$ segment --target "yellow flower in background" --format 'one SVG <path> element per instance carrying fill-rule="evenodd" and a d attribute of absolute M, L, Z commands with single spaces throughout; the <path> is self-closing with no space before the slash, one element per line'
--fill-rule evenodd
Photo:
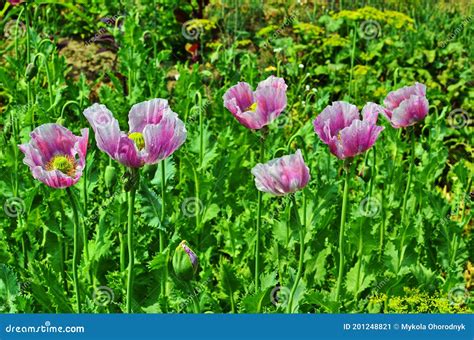
<path fill-rule="evenodd" d="M 237 41 L 236 43 L 237 47 L 247 46 L 253 43 L 252 42 L 252 41 L 248 39 L 244 39 L 244 40 Z"/>
<path fill-rule="evenodd" d="M 362 65 L 357 65 L 354 67 L 353 74 L 357 76 L 361 76 L 365 75 L 369 72 L 370 68 L 366 66 Z"/>
<path fill-rule="evenodd" d="M 313 36 L 317 36 L 324 32 L 323 28 L 320 27 L 309 23 L 304 23 L 300 22 L 293 25 L 294 32 L 299 34 L 303 34 Z"/>
<path fill-rule="evenodd" d="M 349 44 L 349 40 L 340 36 L 339 34 L 335 33 L 334 33 L 330 35 L 324 40 L 323 47 L 329 46 L 332 47 L 343 47 Z"/>
<path fill-rule="evenodd" d="M 381 23 L 386 23 L 389 25 L 399 29 L 403 27 L 407 28 L 409 30 L 414 30 L 414 25 L 415 21 L 410 17 L 402 13 L 397 11 L 393 11 L 389 10 L 383 11 L 377 9 L 369 6 L 364 7 L 356 10 L 343 10 L 331 16 L 335 19 L 341 18 L 353 21 L 362 20 L 372 20 L 377 21 Z"/>

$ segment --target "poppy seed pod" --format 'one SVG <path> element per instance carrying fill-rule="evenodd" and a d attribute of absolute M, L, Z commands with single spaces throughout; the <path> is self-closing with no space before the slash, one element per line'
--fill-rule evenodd
<path fill-rule="evenodd" d="M 176 249 L 172 260 L 173 268 L 177 277 L 183 280 L 191 280 L 194 276 L 197 271 L 198 267 L 198 259 L 195 253 L 188 247 L 187 242 L 183 240 Z"/>
<path fill-rule="evenodd" d="M 117 180 L 116 170 L 114 166 L 110 165 L 108 165 L 105 170 L 104 177 L 105 183 L 107 188 L 112 188 L 115 184 Z"/>
<path fill-rule="evenodd" d="M 34 62 L 30 63 L 29 63 L 26 68 L 26 79 L 29 80 L 30 80 L 36 76 L 38 71 L 38 68 Z"/>

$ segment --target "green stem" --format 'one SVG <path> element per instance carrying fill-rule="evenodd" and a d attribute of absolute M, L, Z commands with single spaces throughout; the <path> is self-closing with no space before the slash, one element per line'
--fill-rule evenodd
<path fill-rule="evenodd" d="M 357 265 L 356 284 L 354 296 L 354 297 L 357 302 L 358 297 L 358 293 L 360 286 L 360 278 L 362 259 L 362 254 L 363 240 L 362 227 L 362 223 L 359 223 L 359 240 L 357 257 L 358 257 Z"/>
<path fill-rule="evenodd" d="M 161 208 L 161 227 L 164 228 L 165 222 L 166 186 L 165 160 L 161 160 L 161 165 L 162 169 L 161 186 L 162 203 Z M 162 277 L 160 284 L 160 292 L 161 296 L 165 301 L 165 310 L 166 308 L 166 299 L 167 295 L 166 290 L 167 273 L 167 269 L 165 266 L 164 271 L 164 277 Z M 165 234 L 163 230 L 164 229 L 159 229 L 159 248 L 161 255 L 164 251 L 165 247 Z"/>
<path fill-rule="evenodd" d="M 261 226 L 262 204 L 262 193 L 259 189 L 257 198 L 258 202 L 257 211 L 257 218 L 256 235 L 255 258 L 255 292 L 258 293 L 259 289 L 259 285 L 260 263 L 260 232 Z M 264 139 L 263 134 L 260 143 L 260 151 L 259 155 L 260 159 L 260 163 L 263 163 L 264 159 Z"/>
<path fill-rule="evenodd" d="M 382 219 L 380 229 L 379 248 L 379 261 L 382 259 L 384 242 L 385 226 L 385 216 L 386 218 L 385 211 L 384 200 L 382 200 L 381 205 L 381 214 Z M 385 184 L 383 184 L 382 187 L 381 197 L 385 197 L 384 194 L 385 188 Z"/>
<path fill-rule="evenodd" d="M 204 146 L 203 119 L 202 97 L 199 91 L 195 94 L 198 95 L 199 118 L 199 131 L 200 135 L 199 160 L 199 167 L 202 168 L 203 158 Z"/>
<path fill-rule="evenodd" d="M 349 97 L 353 98 L 352 97 L 352 85 L 353 73 L 354 65 L 355 53 L 356 39 L 357 33 L 355 29 L 353 29 L 352 31 L 351 29 L 351 34 L 353 34 L 353 38 L 351 54 L 351 67 L 350 71 L 349 90 Z"/>
<path fill-rule="evenodd" d="M 400 243 L 400 251 L 397 272 L 399 271 L 403 261 L 405 252 L 405 241 L 407 226 L 405 226 L 406 210 L 409 191 L 411 186 L 413 169 L 415 153 L 415 136 L 413 128 L 411 128 L 411 156 L 407 184 L 406 186 L 402 204 L 401 222 L 401 226 L 403 230 Z"/>
<path fill-rule="evenodd" d="M 66 276 L 66 272 L 64 260 L 64 250 L 63 239 L 62 230 L 60 236 L 57 236 L 59 248 L 60 256 L 60 260 L 61 276 L 63 283 L 63 287 L 65 292 L 67 293 L 68 291 L 67 281 Z"/>
<path fill-rule="evenodd" d="M 337 282 L 336 287 L 336 301 L 340 303 L 340 295 L 343 275 L 344 263 L 344 236 L 345 224 L 347 208 L 347 202 L 349 186 L 349 180 L 350 172 L 348 168 L 347 164 L 345 164 L 345 176 L 344 187 L 342 208 L 340 225 L 339 240 L 339 269 Z"/>
<path fill-rule="evenodd" d="M 119 233 L 120 249 L 120 270 L 122 273 L 125 269 L 125 255 L 126 249 L 124 237 L 122 232 Z"/>
<path fill-rule="evenodd" d="M 293 304 L 293 298 L 302 275 L 303 270 L 304 252 L 305 251 L 304 244 L 305 232 L 306 230 L 305 225 L 305 221 L 306 217 L 304 216 L 304 219 L 303 223 L 300 222 L 296 201 L 295 195 L 292 195 L 293 207 L 299 231 L 300 244 L 299 251 L 299 258 L 297 274 L 293 285 L 290 294 L 289 301 L 287 307 L 287 313 L 291 313 Z M 303 201 L 304 215 L 306 214 L 305 209 L 306 211 L 306 197 L 303 192 Z"/>
<path fill-rule="evenodd" d="M 76 295 L 76 300 L 77 312 L 80 313 L 82 312 L 81 305 L 81 298 L 79 289 L 78 274 L 77 270 L 78 268 L 78 259 L 79 251 L 78 247 L 79 231 L 79 222 L 78 211 L 74 197 L 70 188 L 67 188 L 66 190 L 68 197 L 70 201 L 73 212 L 73 222 L 74 226 L 73 233 L 73 275 L 74 287 Z"/>
<path fill-rule="evenodd" d="M 128 271 L 127 286 L 127 290 L 126 309 L 127 313 L 131 313 L 132 309 L 131 302 L 132 304 L 133 277 L 134 255 L 134 239 L 133 235 L 134 219 L 134 210 L 135 196 L 137 184 L 135 182 L 132 186 L 128 196 L 128 226 L 127 235 L 129 258 Z M 132 173 L 132 179 L 134 175 L 138 176 L 138 169 L 130 169 Z"/>
<path fill-rule="evenodd" d="M 28 3 L 29 2 L 25 2 L 25 14 L 26 36 L 26 62 L 28 66 L 31 61 L 30 39 L 30 33 L 29 31 L 30 21 Z M 35 123 L 34 122 L 34 112 L 31 108 L 31 102 L 32 98 L 31 91 L 30 80 L 26 79 L 27 87 L 27 98 L 28 110 L 31 110 L 31 129 L 33 129 Z"/>

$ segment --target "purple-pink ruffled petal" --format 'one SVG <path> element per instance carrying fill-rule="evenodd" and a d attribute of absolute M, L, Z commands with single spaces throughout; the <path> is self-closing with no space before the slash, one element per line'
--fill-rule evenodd
<path fill-rule="evenodd" d="M 359 118 L 359 112 L 356 106 L 346 102 L 340 101 L 332 102 L 332 105 L 327 106 L 317 117 L 313 122 L 315 132 L 316 132 L 322 141 L 328 145 L 334 143 L 333 137 L 337 136 L 340 130 L 350 125 L 352 121 Z"/>
<path fill-rule="evenodd" d="M 396 108 L 405 100 L 409 99 L 413 95 L 422 97 L 426 97 L 426 86 L 418 82 L 411 86 L 406 86 L 394 91 L 391 91 L 384 100 L 384 104 L 387 109 L 392 111 Z"/>
<path fill-rule="evenodd" d="M 31 139 L 30 143 L 33 148 L 37 150 L 42 159 L 41 164 L 44 164 L 57 154 L 67 155 L 72 156 L 72 151 L 77 139 L 72 132 L 58 124 L 49 123 L 40 126 L 33 130 L 30 134 Z"/>
<path fill-rule="evenodd" d="M 376 124 L 378 119 L 378 116 L 381 112 L 383 115 L 385 109 L 381 106 L 377 104 L 372 102 L 368 102 L 363 108 L 362 110 L 362 114 L 363 120 L 368 122 L 374 125 Z"/>
<path fill-rule="evenodd" d="M 343 129 L 340 133 L 340 138 L 339 143 L 342 150 L 338 157 L 342 159 L 350 158 L 363 153 L 372 147 L 377 139 L 380 133 L 384 128 L 371 123 L 368 121 L 355 120 L 349 127 Z"/>
<path fill-rule="evenodd" d="M 171 110 L 167 100 L 159 98 L 156 98 L 151 100 L 142 102 L 137 104 L 133 105 L 129 113 L 129 126 L 130 132 L 142 132 L 146 125 L 151 124 L 158 124 L 161 120 L 163 116 L 164 112 Z"/>
<path fill-rule="evenodd" d="M 112 113 L 106 106 L 95 103 L 84 111 L 84 115 L 87 119 L 94 130 L 96 141 L 98 148 L 105 152 L 114 159 L 118 149 L 121 133 L 118 121 L 114 118 Z"/>
<path fill-rule="evenodd" d="M 85 164 L 88 141 L 88 129 L 81 129 L 81 136 L 76 136 L 69 130 L 57 124 L 43 124 L 30 133 L 31 140 L 27 143 L 19 145 L 19 149 L 25 154 L 24 163 L 29 166 L 34 178 L 39 180 L 51 187 L 56 188 L 65 188 L 77 183 L 81 176 Z M 56 156 L 64 156 L 70 158 L 74 167 L 71 174 L 66 174 L 58 170 L 48 170 L 48 163 L 53 160 Z"/>
<path fill-rule="evenodd" d="M 250 129 L 255 130 L 261 129 L 262 127 L 266 125 L 265 122 L 266 122 L 263 116 L 261 115 L 256 111 L 246 111 L 241 113 L 240 113 L 234 117 L 241 123 L 241 124 Z"/>
<path fill-rule="evenodd" d="M 145 162 L 149 164 L 154 164 L 164 159 L 170 155 L 182 145 L 186 139 L 187 132 L 183 122 L 178 117 L 176 113 L 170 111 L 165 113 L 159 124 L 152 125 L 152 124 L 145 126 L 143 133 L 145 143 L 144 158 Z"/>
<path fill-rule="evenodd" d="M 53 188 L 61 189 L 69 187 L 77 183 L 82 175 L 82 169 L 77 169 L 74 177 L 71 177 L 65 174 L 58 170 L 54 170 L 50 171 L 46 170 L 40 166 L 35 166 L 32 170 L 33 177 L 38 180 Z"/>
<path fill-rule="evenodd" d="M 137 168 L 143 166 L 145 163 L 141 156 L 141 155 L 136 146 L 134 141 L 129 138 L 126 134 L 123 134 L 119 140 L 117 151 L 113 158 L 122 164 L 128 167 Z"/>
<path fill-rule="evenodd" d="M 258 190 L 279 196 L 295 192 L 304 188 L 310 180 L 309 168 L 305 165 L 300 149 L 294 154 L 281 157 L 270 161 L 264 164 L 257 164 L 251 171 L 255 178 L 255 183 Z"/>
<path fill-rule="evenodd" d="M 429 105 L 428 100 L 424 97 L 413 95 L 408 99 L 402 101 L 398 107 L 392 111 L 391 123 L 393 127 L 398 128 L 403 127 L 407 127 L 415 124 L 419 121 L 425 118 L 429 110 Z"/>
<path fill-rule="evenodd" d="M 271 123 L 283 112 L 287 105 L 287 98 L 286 94 L 287 86 L 283 78 L 279 78 L 272 76 L 261 82 L 260 82 L 255 92 L 255 96 L 257 104 L 257 115 L 260 117 L 259 122 L 260 127 L 258 129 L 262 128 L 262 127 Z"/>
<path fill-rule="evenodd" d="M 287 104 L 286 90 L 287 88 L 284 79 L 271 76 L 264 81 L 260 82 L 255 92 L 253 92 L 249 84 L 241 82 L 227 90 L 223 97 L 224 105 L 234 116 L 241 124 L 250 129 L 260 129 L 274 121 L 284 110 Z"/>
<path fill-rule="evenodd" d="M 239 115 L 247 110 L 251 105 L 255 103 L 254 94 L 249 84 L 244 82 L 241 82 L 227 90 L 223 97 L 224 105 L 231 113 L 235 116 Z"/>

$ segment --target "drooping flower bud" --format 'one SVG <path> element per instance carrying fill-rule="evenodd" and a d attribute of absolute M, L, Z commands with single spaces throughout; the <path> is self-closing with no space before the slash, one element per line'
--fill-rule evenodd
<path fill-rule="evenodd" d="M 108 165 L 105 170 L 104 177 L 105 182 L 106 186 L 108 189 L 112 188 L 115 184 L 117 180 L 116 171 L 115 167 L 111 165 Z"/>
<path fill-rule="evenodd" d="M 183 240 L 176 249 L 172 259 L 173 263 L 173 268 L 177 277 L 183 280 L 191 280 L 194 276 L 197 271 L 198 267 L 198 259 L 195 253 L 188 247 L 187 242 Z"/>
<path fill-rule="evenodd" d="M 30 80 L 35 77 L 38 71 L 38 68 L 34 62 L 30 63 L 29 63 L 26 68 L 26 79 L 29 80 Z"/>

